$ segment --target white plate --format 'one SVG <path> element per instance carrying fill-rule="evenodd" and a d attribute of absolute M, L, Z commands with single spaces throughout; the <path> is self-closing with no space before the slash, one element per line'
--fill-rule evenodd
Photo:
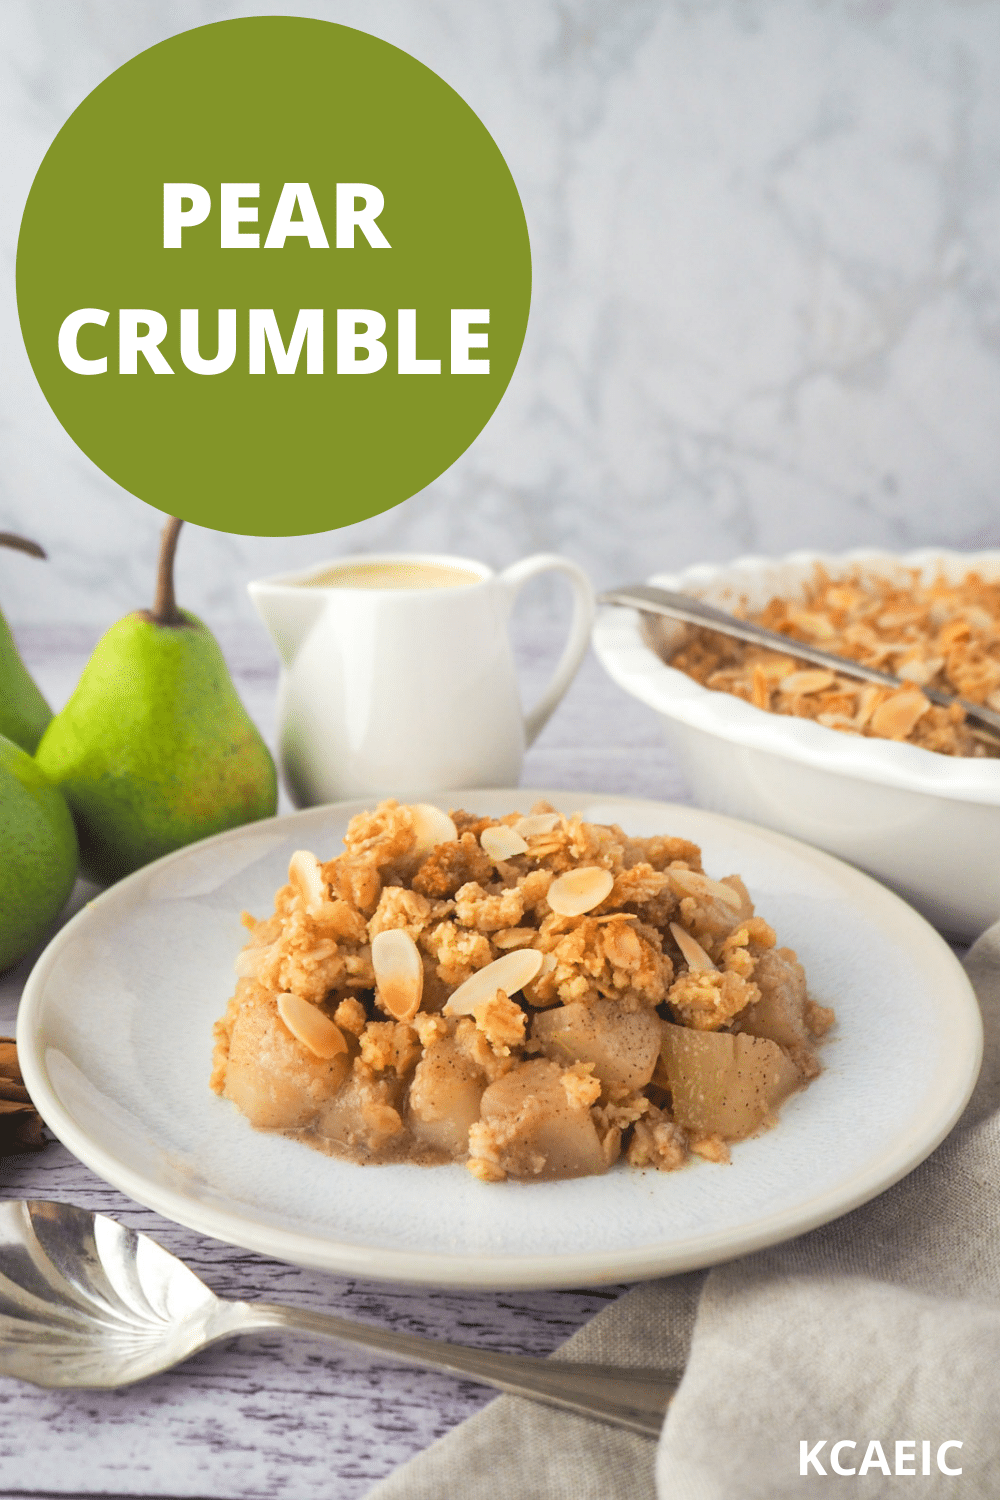
<path fill-rule="evenodd" d="M 800 1234 L 874 1197 L 922 1161 L 954 1125 L 979 1073 L 982 1039 L 978 1003 L 957 960 L 931 927 L 901 900 L 856 870 L 789 838 L 693 808 L 588 794 L 507 790 L 452 793 L 441 804 L 497 815 L 546 797 L 564 811 L 581 810 L 590 821 L 619 823 L 634 836 L 666 831 L 698 841 L 711 874 L 742 873 L 759 910 L 800 954 L 816 1000 L 836 1006 L 838 1023 L 823 1051 L 824 1074 L 785 1105 L 775 1129 L 736 1146 L 729 1167 L 699 1162 L 670 1175 L 619 1166 L 606 1176 L 551 1183 L 480 1184 L 463 1167 L 359 1166 L 323 1156 L 294 1141 L 254 1131 L 232 1105 L 208 1091 L 212 1028 L 232 989 L 232 962 L 242 945 L 241 908 L 267 915 L 293 850 L 306 846 L 326 859 L 339 851 L 343 828 L 362 803 L 342 803 L 240 828 L 171 855 L 111 888 L 71 921 L 44 952 L 29 980 L 20 1009 L 17 1042 L 26 1084 L 49 1127 L 93 1171 L 140 1202 L 197 1232 L 302 1265 L 366 1277 L 486 1288 L 564 1286 L 647 1277 L 707 1265 Z"/>

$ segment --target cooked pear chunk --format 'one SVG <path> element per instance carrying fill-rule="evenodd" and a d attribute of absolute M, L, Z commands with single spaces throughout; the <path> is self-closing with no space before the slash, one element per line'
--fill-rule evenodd
<path fill-rule="evenodd" d="M 468 1149 L 470 1126 L 479 1119 L 481 1099 L 487 1083 L 486 1074 L 449 1037 L 438 1041 L 426 1051 L 415 1071 L 410 1089 L 408 1123 L 412 1136 L 423 1144 L 457 1158 L 464 1156 Z"/>
<path fill-rule="evenodd" d="M 258 1129 L 301 1129 L 315 1119 L 324 1103 L 334 1096 L 343 1082 L 349 1065 L 346 1053 L 327 1059 L 318 1057 L 290 1032 L 279 1016 L 275 997 L 249 980 L 240 980 L 230 1010 L 228 1052 L 223 1092 Z"/>
<path fill-rule="evenodd" d="M 404 1127 L 398 1108 L 402 1087 L 398 1080 L 390 1077 L 374 1078 L 353 1071 L 344 1087 L 325 1105 L 315 1126 L 319 1136 L 355 1153 L 373 1159 L 383 1156 L 399 1143 L 395 1139 L 402 1134 Z"/>
<path fill-rule="evenodd" d="M 521 1064 L 491 1084 L 482 1095 L 480 1124 L 473 1126 L 469 1136 L 471 1156 L 488 1159 L 509 1175 L 518 1178 L 566 1178 L 606 1172 L 608 1166 L 589 1109 L 572 1103 L 570 1093 L 563 1085 L 564 1070 L 549 1060 L 536 1060 Z"/>
<path fill-rule="evenodd" d="M 595 1074 L 604 1087 L 621 1086 L 631 1091 L 643 1088 L 651 1080 L 660 1050 L 663 1023 L 654 1010 L 647 1007 L 631 1010 L 622 1002 L 610 1000 L 587 1004 L 575 1002 L 538 1013 L 533 1020 L 531 1035 L 548 1058 L 565 1066 L 577 1061 L 593 1063 Z"/>
<path fill-rule="evenodd" d="M 757 959 L 753 980 L 761 991 L 760 999 L 746 1007 L 734 1022 L 735 1030 L 774 1041 L 789 1054 L 805 1078 L 810 1079 L 821 1071 L 813 1050 L 814 1039 L 808 1024 L 808 997 L 804 971 L 792 949 L 770 949 Z"/>
<path fill-rule="evenodd" d="M 671 1091 L 673 1118 L 697 1137 L 719 1135 L 725 1140 L 739 1140 L 772 1123 L 779 1107 L 802 1083 L 800 1071 L 775 1041 L 745 1034 L 699 1031 L 664 1023 L 661 1052 L 662 1072 L 658 1075 Z"/>

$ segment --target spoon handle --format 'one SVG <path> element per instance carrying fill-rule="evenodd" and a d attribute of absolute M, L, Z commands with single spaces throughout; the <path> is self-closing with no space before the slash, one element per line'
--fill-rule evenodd
<path fill-rule="evenodd" d="M 679 1373 L 537 1359 L 456 1345 L 405 1333 L 399 1333 L 321 1313 L 273 1304 L 240 1304 L 246 1315 L 237 1331 L 242 1332 L 268 1328 L 282 1328 L 356 1344 L 413 1363 L 467 1377 L 502 1390 L 603 1421 L 649 1437 L 659 1437 L 665 1411 L 679 1381 Z"/>
<path fill-rule="evenodd" d="M 598 604 L 620 605 L 673 618 L 800 659 L 853 678 L 893 688 L 909 687 L 913 685 L 890 673 L 854 661 L 792 637 L 775 632 L 752 621 L 736 618 L 693 596 L 645 584 L 629 584 L 608 591 L 598 597 Z M 930 686 L 922 686 L 921 691 L 933 702 L 946 708 L 957 702 L 969 717 L 995 735 L 1000 734 L 1000 714 L 981 704 L 975 704 Z"/>

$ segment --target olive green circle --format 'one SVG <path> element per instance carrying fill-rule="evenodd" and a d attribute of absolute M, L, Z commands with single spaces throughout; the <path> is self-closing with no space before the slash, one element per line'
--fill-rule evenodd
<path fill-rule="evenodd" d="M 499 149 L 475 113 L 441 78 L 403 51 L 365 33 L 324 21 L 272 16 L 223 21 L 174 36 L 124 64 L 83 101 L 57 136 L 36 175 L 23 216 L 17 252 L 17 296 L 23 338 L 40 386 L 63 427 L 96 465 L 131 493 L 163 511 L 218 530 L 257 535 L 295 535 L 340 527 L 391 508 L 429 484 L 465 450 L 490 419 L 511 377 L 523 342 L 530 299 L 530 250 L 521 202 Z M 249 370 L 249 309 L 272 309 L 286 348 L 300 310 L 323 309 L 323 373 L 307 373 L 305 348 L 293 373 L 278 374 L 268 352 L 263 375 Z M 337 308 L 373 310 L 385 318 L 386 363 L 375 373 L 337 373 Z M 272 249 L 263 244 L 284 183 L 308 183 L 330 248 L 314 248 L 300 235 Z M 374 248 L 358 226 L 352 248 L 336 248 L 336 183 L 373 184 L 385 199 L 376 223 L 391 248 Z M 123 309 L 155 310 L 168 324 L 159 348 L 172 373 L 156 373 L 141 352 L 135 374 L 119 371 L 119 312 Z M 218 349 L 218 309 L 236 309 L 236 358 L 230 369 L 212 376 L 187 370 L 180 357 L 180 309 L 198 309 L 201 356 L 210 360 Z M 212 198 L 207 219 L 182 230 L 182 248 L 163 248 L 163 183 L 198 183 Z M 241 233 L 259 233 L 259 248 L 220 246 L 221 183 L 259 184 L 257 221 L 239 224 Z M 57 337 L 66 317 L 84 307 L 109 313 L 106 325 L 84 324 L 75 343 L 82 359 L 108 359 L 105 374 L 75 374 L 61 360 Z M 488 342 L 463 357 L 488 363 L 488 372 L 452 372 L 451 309 L 489 311 L 488 323 L 465 319 Z M 397 310 L 416 310 L 416 358 L 440 361 L 440 374 L 398 372 Z"/>

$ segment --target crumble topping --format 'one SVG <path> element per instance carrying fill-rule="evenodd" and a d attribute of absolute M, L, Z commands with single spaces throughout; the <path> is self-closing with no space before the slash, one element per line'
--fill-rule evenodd
<path fill-rule="evenodd" d="M 772 598 L 762 610 L 745 616 L 789 638 L 787 654 L 734 640 L 700 627 L 677 627 L 649 616 L 647 637 L 663 659 L 711 690 L 728 692 L 763 710 L 808 719 L 842 733 L 907 742 L 941 754 L 966 757 L 998 756 L 998 739 L 969 720 L 960 705 L 935 706 L 922 690 L 929 686 L 1000 712 L 1000 582 L 988 582 L 973 570 L 953 584 L 940 575 L 928 582 L 914 568 L 891 579 L 855 566 L 836 579 L 818 564 L 799 599 Z M 863 683 L 796 659 L 795 640 L 814 644 L 843 657 L 898 675 L 905 685 L 898 689 Z"/>
<path fill-rule="evenodd" d="M 815 1043 L 833 1024 L 833 1012 L 808 997 L 802 967 L 755 908 L 739 875 L 706 875 L 697 845 L 661 835 L 643 839 L 541 805 L 497 819 L 386 800 L 348 824 L 344 852 L 323 863 L 309 851 L 296 852 L 270 918 L 243 917 L 249 941 L 236 961 L 236 989 L 217 1027 L 211 1088 L 229 1099 L 259 1128 L 284 1131 L 315 1147 L 359 1161 L 462 1162 L 483 1183 L 601 1174 L 622 1158 L 633 1167 L 675 1171 L 694 1156 L 723 1164 L 731 1143 L 772 1124 L 783 1101 L 820 1072 Z"/>

